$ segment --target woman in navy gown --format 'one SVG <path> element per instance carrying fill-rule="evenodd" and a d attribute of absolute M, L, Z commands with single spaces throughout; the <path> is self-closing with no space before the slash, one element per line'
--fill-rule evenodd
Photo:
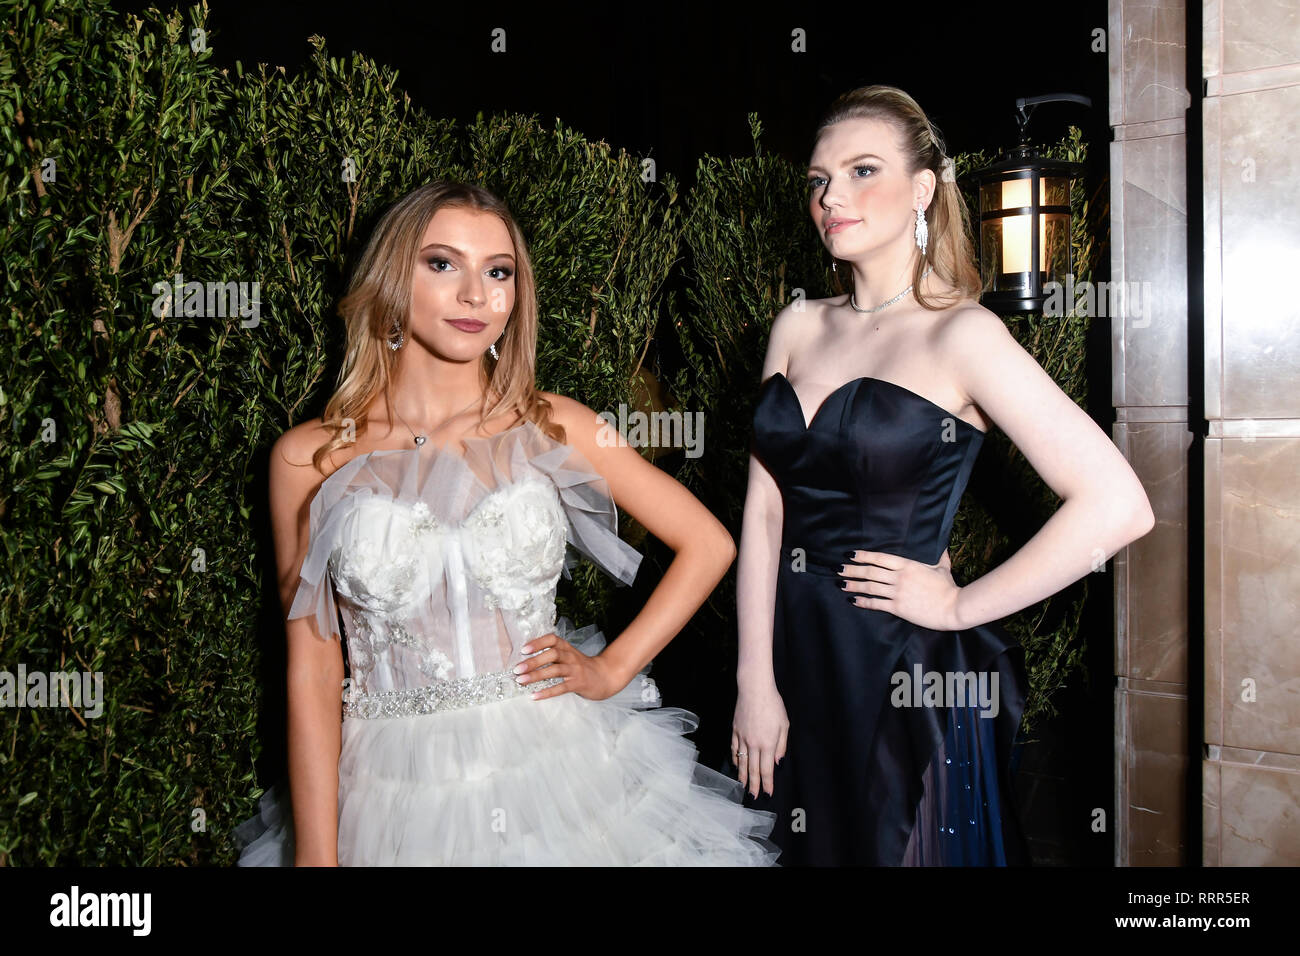
<path fill-rule="evenodd" d="M 1011 798 L 1009 763 L 1027 689 L 1022 650 L 997 621 L 1061 590 L 1153 527 L 1152 511 L 1137 477 L 1111 441 L 1014 340 L 998 317 L 981 307 L 966 210 L 940 139 L 919 105 L 903 91 L 875 85 L 841 95 L 819 125 L 808 173 L 808 208 L 850 294 L 784 308 L 772 325 L 754 422 L 754 440 L 738 568 L 740 647 L 732 748 L 749 805 L 779 813 L 774 839 L 784 865 L 1014 865 L 1028 862 Z M 1042 529 L 1005 563 L 962 588 L 954 582 L 946 549 L 955 513 L 986 432 L 996 423 L 1064 502 Z"/>

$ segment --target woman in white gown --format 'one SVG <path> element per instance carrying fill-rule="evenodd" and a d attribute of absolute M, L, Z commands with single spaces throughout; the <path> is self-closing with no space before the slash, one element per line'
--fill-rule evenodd
<path fill-rule="evenodd" d="M 727 531 L 689 492 L 630 448 L 589 407 L 534 388 L 537 301 L 523 234 L 501 201 L 479 187 L 437 181 L 408 193 L 381 218 L 339 307 L 347 325 L 347 359 L 324 417 L 287 430 L 272 451 L 270 498 L 282 600 L 288 611 L 289 787 L 267 790 L 258 815 L 236 828 L 241 865 L 772 865 L 778 852 L 769 839 L 775 815 L 742 806 L 741 783 L 697 763 L 695 746 L 682 736 L 697 725 L 689 711 L 662 707 L 647 665 L 706 599 L 735 556 Z M 566 618 L 556 621 L 555 588 L 571 545 L 623 584 L 633 581 L 641 556 L 618 537 L 614 499 L 677 554 L 639 616 L 609 645 L 593 625 L 575 632 Z M 345 636 L 350 674 L 345 682 L 339 638 Z"/>

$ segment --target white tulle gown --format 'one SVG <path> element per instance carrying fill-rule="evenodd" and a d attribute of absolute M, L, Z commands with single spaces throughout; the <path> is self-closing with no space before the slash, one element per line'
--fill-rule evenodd
<path fill-rule="evenodd" d="M 571 693 L 534 701 L 529 694 L 555 681 L 517 685 L 512 672 L 527 641 L 553 631 L 593 655 L 606 643 L 593 625 L 574 632 L 567 619 L 556 620 L 555 589 L 562 570 L 573 563 L 566 542 L 620 582 L 631 583 L 642 556 L 616 536 L 616 512 L 606 484 L 579 452 L 526 422 L 493 436 L 465 439 L 465 455 L 432 446 L 361 454 L 325 479 L 310 506 L 310 545 L 289 619 L 314 615 L 319 633 L 338 638 L 338 609 L 344 620 L 350 676 L 344 683 L 338 799 L 339 865 L 772 865 L 779 851 L 769 839 L 776 815 L 743 807 L 740 783 L 696 762 L 696 747 L 682 736 L 698 725 L 690 711 L 660 707 L 658 690 L 645 671 L 614 697 L 596 702 Z M 240 865 L 293 865 L 293 827 L 287 792 L 280 784 L 263 795 L 259 814 L 235 829 Z"/>

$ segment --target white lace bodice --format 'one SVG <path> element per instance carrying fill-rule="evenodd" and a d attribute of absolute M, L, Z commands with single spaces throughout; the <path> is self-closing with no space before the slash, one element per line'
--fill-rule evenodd
<path fill-rule="evenodd" d="M 618 537 L 616 511 L 606 483 L 575 448 L 552 440 L 534 424 L 527 422 L 492 436 L 464 439 L 465 455 L 437 447 L 379 450 L 359 455 L 325 479 L 310 506 L 310 542 L 289 619 L 314 615 L 319 635 L 339 637 L 338 612 L 342 611 L 354 692 L 378 694 L 507 670 L 524 658 L 519 649 L 525 642 L 556 629 L 555 588 L 561 573 L 574 563 L 565 546 L 571 544 L 619 582 L 631 584 L 642 556 Z"/>

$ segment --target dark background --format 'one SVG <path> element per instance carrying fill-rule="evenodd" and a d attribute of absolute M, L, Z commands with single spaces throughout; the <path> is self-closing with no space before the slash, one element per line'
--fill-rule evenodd
<path fill-rule="evenodd" d="M 569 10 L 554 4 L 423 4 L 400 2 L 323 5 L 265 0 L 210 0 L 211 49 L 219 66 L 264 62 L 293 71 L 308 60 L 310 34 L 322 35 L 334 57 L 356 50 L 399 70 L 398 85 L 433 115 L 471 121 L 478 111 L 535 113 L 547 121 L 557 117 L 584 134 L 657 161 L 660 176 L 670 173 L 689 185 L 698 156 L 751 155 L 747 113 L 756 110 L 764 124 L 764 146 L 797 162 L 806 162 L 817 117 L 837 94 L 875 82 L 899 86 L 915 97 L 944 135 L 949 153 L 1009 146 L 1015 142 L 1015 97 L 1067 91 L 1092 97 L 1092 110 L 1072 104 L 1039 106 L 1030 130 L 1042 139 L 1056 139 L 1068 122 L 1081 127 L 1103 156 L 1109 133 L 1106 114 L 1107 54 L 1091 51 L 1093 30 L 1108 26 L 1105 2 L 1071 4 L 1029 3 L 943 7 L 916 5 L 828 5 L 760 15 L 751 7 L 698 4 L 621 4 Z M 506 30 L 507 53 L 490 52 L 491 30 Z M 805 30 L 807 53 L 791 53 L 791 30 Z M 118 1 L 114 8 L 132 10 L 172 4 Z"/>
<path fill-rule="evenodd" d="M 268 64 L 294 72 L 309 59 L 311 34 L 324 36 L 330 56 L 343 57 L 355 50 L 398 70 L 398 85 L 432 115 L 472 122 L 478 112 L 537 114 L 548 126 L 554 119 L 634 155 L 655 157 L 659 179 L 671 174 L 689 188 L 698 158 L 753 155 L 747 114 L 756 111 L 763 125 L 763 148 L 805 164 L 819 115 L 840 92 L 873 82 L 900 86 L 917 100 L 942 133 L 949 155 L 976 149 L 993 153 L 1016 142 L 1015 98 L 1066 91 L 1091 97 L 1092 108 L 1066 104 L 1038 106 L 1029 130 L 1036 141 L 1055 141 L 1069 124 L 1081 127 L 1089 144 L 1088 194 L 1105 203 L 1110 133 L 1107 112 L 1108 56 L 1092 50 L 1094 30 L 1107 28 L 1107 4 L 1093 0 L 1080 4 L 1007 3 L 940 8 L 928 5 L 825 5 L 758 14 L 754 8 L 625 4 L 571 10 L 544 4 L 445 5 L 383 2 L 329 6 L 266 0 L 209 0 L 209 44 L 217 66 Z M 1035 863 L 1109 866 L 1113 859 L 1112 585 L 1109 573 L 1093 575 L 1091 604 L 1084 626 L 1089 648 L 1086 679 L 1074 681 L 1054 697 L 1061 715 L 1044 725 L 1023 750 L 1015 789 Z M 1115 417 L 1110 405 L 1110 334 L 1106 322 L 1093 329 L 1090 351 L 1090 412 L 1108 434 Z M 505 28 L 507 53 L 491 53 L 491 31 Z M 1095 833 L 1090 826 L 1094 807 L 1105 810 L 1108 832 Z M 791 52 L 791 30 L 804 29 L 807 53 Z M 173 4 L 117 1 L 123 12 Z M 1103 247 L 1097 280 L 1109 279 L 1109 251 Z M 725 708 L 705 706 L 712 725 Z"/>

